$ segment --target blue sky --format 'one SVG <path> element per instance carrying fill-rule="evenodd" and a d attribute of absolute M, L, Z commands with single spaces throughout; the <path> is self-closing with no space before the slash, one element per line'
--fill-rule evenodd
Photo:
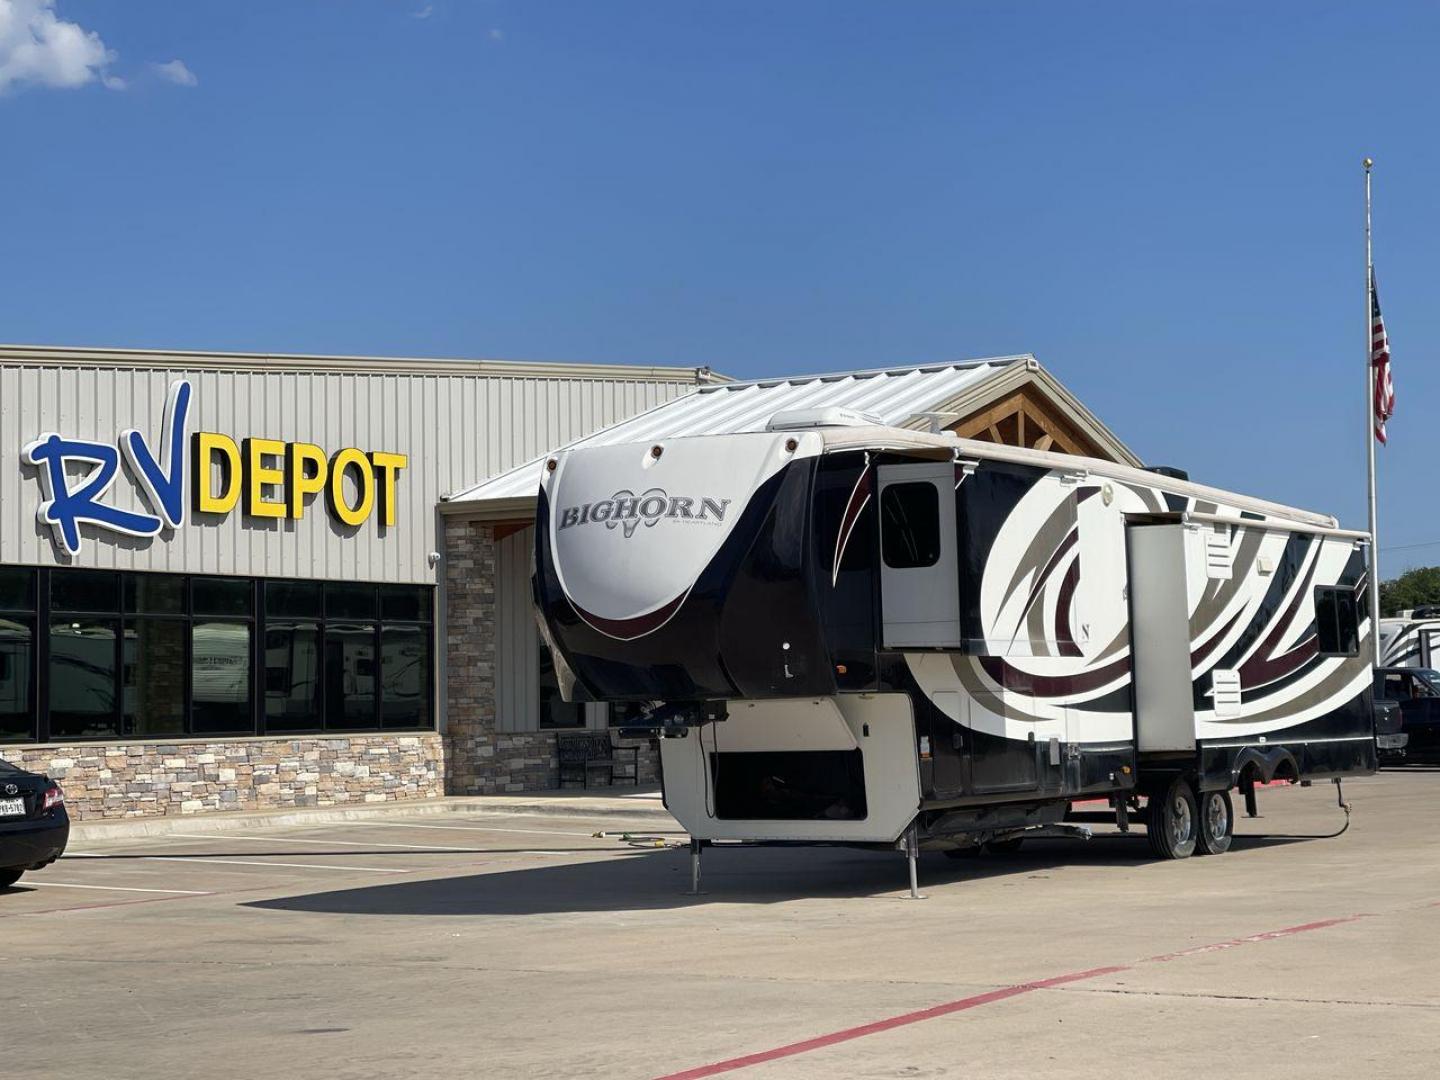
<path fill-rule="evenodd" d="M 1376 266 L 1394 353 L 1399 408 L 1381 457 L 1383 571 L 1440 561 L 1430 422 L 1437 396 L 1440 140 L 1435 139 L 1440 5 L 1387 3 L 682 2 L 208 2 L 0 0 L 0 7 L 76 25 L 45 62 L 0 58 L 1 340 L 38 343 L 701 364 L 741 377 L 1033 352 L 1148 461 L 1183 465 L 1198 479 L 1364 521 L 1364 334 L 1361 156 L 1376 157 Z"/>

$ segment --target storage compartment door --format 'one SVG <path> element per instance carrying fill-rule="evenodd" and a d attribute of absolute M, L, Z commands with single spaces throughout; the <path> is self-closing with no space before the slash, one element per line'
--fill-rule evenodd
<path fill-rule="evenodd" d="M 946 462 L 882 466 L 878 469 L 883 640 L 886 647 L 960 647 L 960 634 L 954 464 Z"/>
<path fill-rule="evenodd" d="M 1127 530 L 1127 557 L 1129 565 L 1129 600 L 1136 737 L 1139 752 L 1194 751 L 1196 744 L 1191 669 L 1184 526 L 1176 524 L 1130 526 Z"/>

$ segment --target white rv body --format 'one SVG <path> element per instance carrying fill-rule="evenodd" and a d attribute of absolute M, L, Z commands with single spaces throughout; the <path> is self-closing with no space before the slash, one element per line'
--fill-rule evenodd
<path fill-rule="evenodd" d="M 660 741 L 667 807 L 697 840 L 961 844 L 1016 828 L 1054 824 L 1072 799 L 1103 797 L 1118 805 L 1183 789 L 1212 809 L 1226 791 L 1269 779 L 1360 774 L 1374 769 L 1362 534 L 1344 531 L 1330 518 L 1107 462 L 890 428 L 803 425 L 788 419 L 782 430 L 557 452 L 543 475 L 535 593 L 545 628 L 576 698 L 642 703 L 669 736 Z"/>

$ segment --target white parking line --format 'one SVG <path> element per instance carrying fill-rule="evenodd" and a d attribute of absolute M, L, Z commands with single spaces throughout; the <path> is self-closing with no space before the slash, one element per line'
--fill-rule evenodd
<path fill-rule="evenodd" d="M 478 831 L 517 834 L 595 838 L 594 833 L 556 830 L 535 830 L 494 827 L 479 825 L 451 825 L 415 824 L 395 822 L 366 822 L 364 827 L 385 827 L 419 829 L 436 829 L 474 832 Z M 635 831 L 640 832 L 641 828 L 637 827 Z"/>
<path fill-rule="evenodd" d="M 288 837 L 240 835 L 228 833 L 198 834 L 170 833 L 169 836 L 184 838 L 207 840 L 230 840 L 325 845 L 331 846 L 354 847 L 359 843 L 373 847 L 396 848 L 424 851 L 454 851 L 467 852 L 475 849 L 453 846 L 374 842 L 368 840 L 361 842 Z"/>
<path fill-rule="evenodd" d="M 386 874 L 402 874 L 411 872 L 405 869 L 346 866 L 339 866 L 324 864 L 302 864 L 286 862 L 260 861 L 201 857 L 165 856 L 112 856 L 100 853 L 67 852 L 64 858 L 114 858 L 125 861 L 164 861 L 190 864 L 231 865 L 235 866 L 296 868 L 340 872 L 366 872 Z"/>
<path fill-rule="evenodd" d="M 175 895 L 186 895 L 205 896 L 214 894 L 207 891 L 147 888 L 95 885 L 46 881 L 36 881 L 26 879 L 23 884 L 28 887 L 38 887 L 45 888 L 49 887 L 109 891 L 118 891 Z"/>

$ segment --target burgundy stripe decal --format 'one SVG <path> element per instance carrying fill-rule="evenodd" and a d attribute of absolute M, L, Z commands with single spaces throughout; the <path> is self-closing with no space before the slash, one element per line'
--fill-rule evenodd
<path fill-rule="evenodd" d="M 1055 623 L 1060 656 L 1078 657 L 1083 654 L 1074 639 L 1074 633 L 1070 618 L 1072 601 L 1077 587 L 1080 574 L 1080 561 L 1078 555 L 1067 571 L 1058 593 L 1055 617 Z"/>
<path fill-rule="evenodd" d="M 632 640 L 657 630 L 672 618 L 688 595 L 688 591 L 651 612 L 628 619 L 609 619 L 590 613 L 571 600 L 572 605 L 584 621 L 593 628 L 611 637 L 624 641 Z"/>
<path fill-rule="evenodd" d="M 1023 622 L 1049 577 L 1065 556 L 1078 542 L 1078 527 L 1073 527 L 1059 545 L 1035 580 L 1021 612 L 1020 619 Z"/>
<path fill-rule="evenodd" d="M 850 497 L 838 533 L 832 572 L 832 586 L 838 579 L 838 569 L 856 523 L 870 497 L 872 468 L 867 464 L 862 470 Z"/>

